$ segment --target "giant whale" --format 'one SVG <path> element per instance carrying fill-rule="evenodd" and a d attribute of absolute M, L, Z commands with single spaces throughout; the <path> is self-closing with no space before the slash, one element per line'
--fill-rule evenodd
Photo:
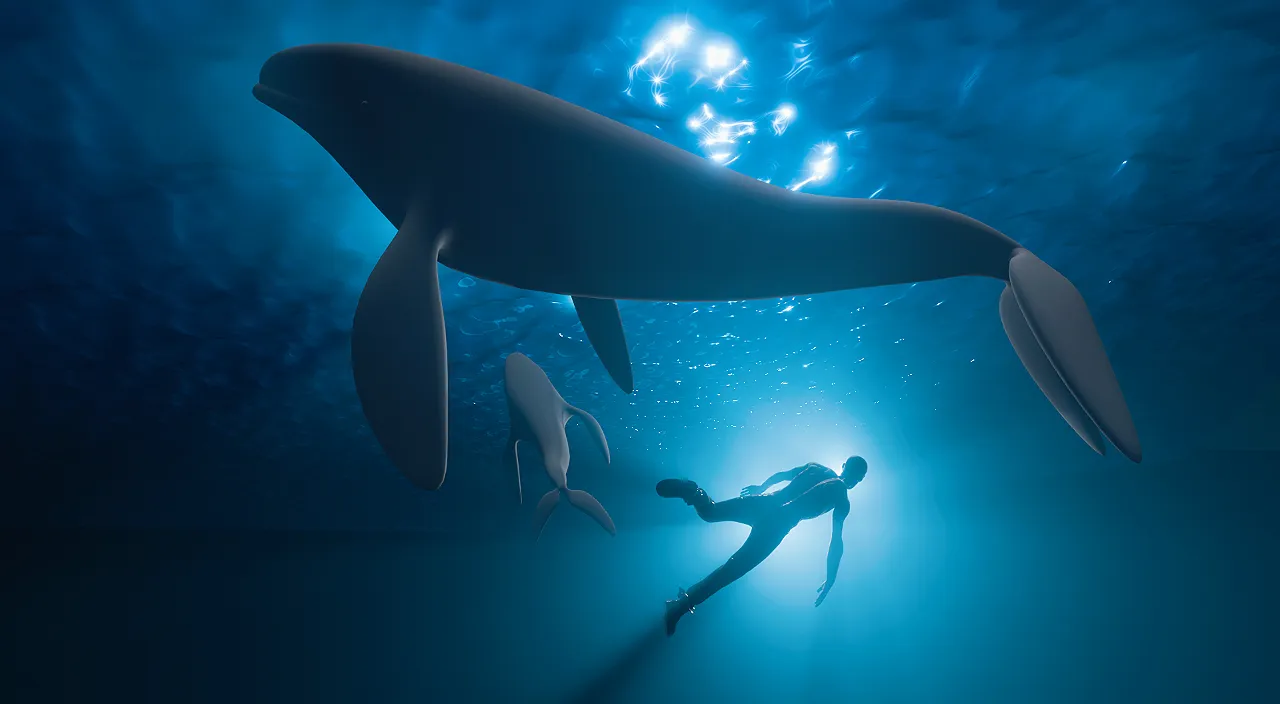
<path fill-rule="evenodd" d="M 1105 454 L 1104 437 L 1136 463 L 1142 452 L 1136 428 L 1086 303 L 1072 283 L 1017 242 L 981 222 L 947 209 L 907 202 L 829 197 L 789 191 L 732 171 L 620 123 L 527 87 L 468 68 L 404 51 L 355 44 L 315 44 L 282 50 L 264 62 L 253 95 L 313 136 L 398 231 L 366 281 L 352 324 L 352 364 L 356 389 L 372 431 L 395 466 L 417 486 L 435 491 L 447 476 L 448 386 L 445 328 L 436 262 L 472 276 L 520 288 L 571 296 L 586 334 L 609 374 L 626 393 L 634 389 L 629 357 L 616 300 L 700 301 L 762 299 L 966 276 L 988 277 L 1006 282 L 999 314 L 1018 357 L 1054 407 L 1091 448 Z"/>

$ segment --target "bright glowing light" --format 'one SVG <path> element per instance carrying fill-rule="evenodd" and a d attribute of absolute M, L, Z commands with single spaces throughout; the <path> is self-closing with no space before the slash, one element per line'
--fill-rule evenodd
<path fill-rule="evenodd" d="M 699 137 L 699 145 L 712 153 L 707 155 L 714 161 L 726 165 L 737 159 L 730 150 L 724 148 L 729 145 L 736 145 L 743 137 L 756 133 L 756 124 L 752 121 L 736 121 L 724 119 L 717 116 L 709 104 L 704 103 L 699 110 L 687 119 L 686 125 L 689 130 Z"/>
<path fill-rule="evenodd" d="M 740 87 L 744 88 L 749 86 L 741 76 L 748 64 L 748 60 L 744 58 L 739 61 L 737 65 L 717 78 L 715 82 L 715 86 L 717 90 L 722 90 L 727 86 Z"/>
<path fill-rule="evenodd" d="M 729 66 L 733 58 L 733 49 L 725 44 L 716 43 L 707 45 L 704 50 L 704 64 L 708 70 L 721 70 Z"/>
<path fill-rule="evenodd" d="M 637 81 L 647 82 L 652 103 L 661 108 L 677 106 L 685 100 L 684 94 L 669 93 L 677 70 L 688 72 L 694 78 L 687 91 L 692 94 L 699 84 L 721 93 L 730 88 L 751 88 L 746 74 L 750 63 L 730 37 L 703 35 L 703 29 L 695 30 L 690 19 L 685 18 L 659 26 L 645 50 L 629 68 L 626 94 L 631 95 Z M 783 136 L 796 121 L 799 111 L 795 104 L 784 102 L 764 114 L 756 114 L 745 119 L 730 119 L 716 114 L 712 102 L 703 104 L 686 119 L 686 128 L 696 136 L 700 148 L 708 159 L 722 165 L 732 164 L 744 155 L 742 151 L 756 132 L 758 122 L 766 122 L 775 136 Z M 802 172 L 788 188 L 798 190 L 830 179 L 835 169 L 835 147 L 830 145 L 821 145 L 805 162 Z M 813 66 L 808 41 L 792 43 L 793 67 L 782 80 L 789 81 Z M 774 178 L 760 178 L 766 183 L 773 183 Z M 851 130 L 844 135 L 850 139 L 855 133 Z M 745 104 L 740 97 L 734 104 Z"/>
<path fill-rule="evenodd" d="M 660 38 L 629 68 L 628 75 L 629 82 L 625 93 L 630 96 L 638 73 L 644 71 L 652 85 L 651 94 L 655 104 L 661 107 L 667 104 L 666 95 L 661 91 L 661 87 L 674 73 L 678 52 L 687 42 L 694 30 L 686 20 L 668 28 L 660 34 Z"/>
<path fill-rule="evenodd" d="M 796 118 L 797 111 L 794 105 L 787 103 L 782 103 L 774 110 L 769 113 L 771 120 L 772 128 L 775 134 L 781 136 Z"/>
<path fill-rule="evenodd" d="M 806 399 L 788 398 L 780 404 L 770 403 L 755 410 L 773 420 L 765 433 L 745 427 L 731 438 L 723 466 L 696 478 L 714 499 L 721 500 L 737 496 L 742 487 L 760 483 L 771 474 L 815 461 L 839 472 L 845 459 L 856 454 L 865 458 L 869 466 L 866 478 L 849 493 L 852 512 L 844 533 L 847 549 L 845 570 L 860 562 L 871 564 L 884 559 L 897 523 L 896 472 L 887 463 L 864 428 L 843 408 L 827 407 L 822 413 L 792 420 L 796 408 L 802 408 Z M 831 535 L 831 518 L 825 516 L 799 524 L 769 559 L 752 571 L 752 578 L 735 585 L 734 589 L 758 591 L 785 603 L 810 604 L 824 576 L 826 555 Z M 709 553 L 708 557 L 718 563 L 738 549 L 749 532 L 749 527 L 725 523 L 698 527 Z"/>
<path fill-rule="evenodd" d="M 836 153 L 835 146 L 829 143 L 825 143 L 815 146 L 806 165 L 806 173 L 804 177 L 790 186 L 790 190 L 797 191 L 808 185 L 822 182 L 826 180 L 834 170 Z"/>

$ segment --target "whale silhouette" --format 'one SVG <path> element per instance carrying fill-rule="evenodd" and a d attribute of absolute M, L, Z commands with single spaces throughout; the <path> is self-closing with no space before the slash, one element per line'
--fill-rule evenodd
<path fill-rule="evenodd" d="M 586 335 L 612 378 L 628 394 L 635 385 L 616 299 L 683 301 L 762 299 L 978 275 L 1007 282 L 999 313 L 1018 356 L 1053 406 L 1094 450 L 1104 454 L 1103 436 L 1136 463 L 1143 455 L 1136 428 L 1087 306 L 1071 282 L 1009 237 L 960 213 L 918 203 L 819 196 L 778 188 L 722 167 L 615 121 L 524 86 L 451 63 L 397 50 L 355 44 L 317 44 L 284 49 L 264 62 L 253 95 L 312 135 L 398 230 L 366 281 L 353 322 L 352 365 L 356 388 L 370 428 L 397 469 L 421 488 L 437 490 L 446 477 L 448 441 L 448 380 L 445 329 L 436 262 L 478 278 L 526 289 L 572 296 Z"/>
<path fill-rule="evenodd" d="M 611 459 L 606 437 L 598 421 L 588 413 L 567 403 L 556 389 L 544 371 L 528 357 L 519 353 L 511 353 L 506 359 L 504 367 L 504 381 L 511 425 L 510 434 L 504 453 L 505 460 L 514 470 L 521 504 L 523 500 L 518 451 L 521 442 L 535 443 L 542 454 L 544 467 L 554 486 L 540 500 L 535 510 L 534 531 L 539 537 L 550 515 L 559 504 L 562 495 L 574 506 L 592 518 L 611 534 L 616 534 L 616 528 L 610 516 L 600 503 L 587 491 L 568 489 L 567 474 L 570 456 L 565 427 L 570 417 L 577 416 L 584 422 L 603 451 L 607 463 Z"/>

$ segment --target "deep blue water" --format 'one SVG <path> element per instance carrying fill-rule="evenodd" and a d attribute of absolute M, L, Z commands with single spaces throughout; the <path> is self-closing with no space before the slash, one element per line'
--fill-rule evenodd
<path fill-rule="evenodd" d="M 716 2 L 628 4 L 584 1 L 262 2 L 53 1 L 0 8 L 0 378 L 4 416 L 0 511 L 18 578 L 6 581 L 5 700 L 296 701 L 1265 701 L 1276 696 L 1276 519 L 1278 493 L 1280 205 L 1280 9 L 1261 1 Z M 448 483 L 436 494 L 413 489 L 386 461 L 362 419 L 349 372 L 349 326 L 362 283 L 394 231 L 305 133 L 250 96 L 259 65 L 277 49 L 317 41 L 357 41 L 413 50 L 501 75 L 600 112 L 754 177 L 820 194 L 916 200 L 956 209 L 1009 233 L 1071 279 L 1088 301 L 1144 440 L 1144 464 L 1093 454 L 1054 412 L 1019 365 L 998 321 L 999 283 L 967 279 L 776 300 L 695 304 L 620 303 L 638 379 L 634 396 L 620 394 L 587 344 L 568 299 L 491 284 L 442 269 L 451 362 L 452 453 Z M 811 606 L 823 564 L 827 524 L 801 527 L 760 569 L 689 616 L 673 640 L 653 636 L 662 602 L 721 562 L 745 536 L 738 526 L 709 526 L 651 493 L 657 478 L 690 475 L 719 497 L 786 467 L 856 453 L 872 463 L 867 481 L 855 491 L 840 582 L 820 610 Z M 536 546 L 497 455 L 507 434 L 500 360 L 517 349 L 542 364 L 565 397 L 601 420 L 615 460 L 605 467 L 576 423 L 570 485 L 591 490 L 614 515 L 620 534 L 611 539 L 579 514 L 561 509 Z M 637 65 L 674 26 L 692 27 L 682 46 Z M 709 115 L 736 124 L 721 141 L 689 119 Z M 535 462 L 525 476 L 526 496 L 546 490 Z"/>

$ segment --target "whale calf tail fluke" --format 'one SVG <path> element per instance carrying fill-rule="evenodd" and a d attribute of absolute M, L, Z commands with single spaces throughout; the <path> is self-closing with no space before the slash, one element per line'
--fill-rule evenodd
<path fill-rule="evenodd" d="M 372 271 L 361 294 L 353 322 L 351 346 L 353 377 L 362 408 L 373 434 L 396 467 L 419 488 L 435 491 L 444 483 L 447 467 L 448 441 L 448 372 L 445 324 L 437 270 L 438 255 L 447 238 L 447 232 L 432 226 L 423 207 L 410 207 L 395 236 Z"/>
<path fill-rule="evenodd" d="M 1027 250 L 1018 247 L 1009 259 L 1008 285 L 1000 298 L 1000 315 L 1007 334 L 1018 356 L 1040 389 L 1067 422 L 1091 448 L 1101 454 L 1105 454 L 1104 435 L 1123 454 L 1134 462 L 1142 462 L 1142 449 L 1131 415 L 1095 325 L 1083 297 L 1071 282 Z"/>
<path fill-rule="evenodd" d="M 588 515 L 612 535 L 616 535 L 616 527 L 609 514 L 598 501 L 588 492 L 581 490 L 554 488 L 541 497 L 535 510 L 534 527 L 535 536 L 540 537 L 548 519 L 560 502 L 561 494 L 565 495 L 571 505 Z"/>

